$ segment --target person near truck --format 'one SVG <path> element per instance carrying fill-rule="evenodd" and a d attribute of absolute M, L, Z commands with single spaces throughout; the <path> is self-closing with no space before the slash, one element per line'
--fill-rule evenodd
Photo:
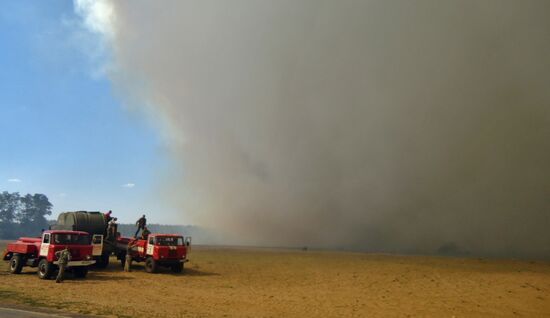
<path fill-rule="evenodd" d="M 71 255 L 68 246 L 65 246 L 65 249 L 56 252 L 55 255 L 57 257 L 58 261 L 58 265 L 59 269 L 58 274 L 56 279 L 56 283 L 61 283 L 64 279 L 65 270 L 68 264 L 71 259 Z"/>
<path fill-rule="evenodd" d="M 146 220 L 145 213 L 136 223 L 137 229 L 135 233 L 134 238 L 137 238 L 140 230 L 144 230 L 146 227 Z"/>
<path fill-rule="evenodd" d="M 117 223 L 117 219 L 115 216 L 108 224 L 108 229 L 107 234 L 108 232 L 108 237 L 112 238 L 116 238 L 117 229 L 118 225 Z"/>
<path fill-rule="evenodd" d="M 109 235 L 108 229 L 109 223 L 113 218 L 112 215 L 111 217 L 112 211 L 110 210 L 106 213 L 104 213 L 104 220 L 105 230 L 104 228 L 105 235 Z"/>
<path fill-rule="evenodd" d="M 109 224 L 107 223 L 112 220 L 112 215 L 111 217 L 112 211 L 110 210 L 106 213 L 104 213 L 105 224 Z"/>
<path fill-rule="evenodd" d="M 137 240 L 135 239 L 128 243 L 126 251 L 125 262 L 124 271 L 127 272 L 131 272 L 132 258 L 131 254 L 132 250 L 133 247 L 137 245 Z"/>
<path fill-rule="evenodd" d="M 146 240 L 147 240 L 148 236 L 152 233 L 147 229 L 149 228 L 145 227 L 144 228 L 141 235 L 141 239 Z"/>

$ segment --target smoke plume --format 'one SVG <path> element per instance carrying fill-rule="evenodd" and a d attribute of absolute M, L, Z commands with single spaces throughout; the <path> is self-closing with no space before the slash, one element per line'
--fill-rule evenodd
<path fill-rule="evenodd" d="M 542 257 L 550 253 L 550 1 L 446 1 L 211 0 L 179 1 L 102 1 L 110 19 L 88 19 L 110 23 L 108 38 L 114 55 L 113 81 L 122 92 L 141 102 L 139 108 L 158 121 L 175 164 L 165 190 L 167 200 L 180 207 L 187 220 L 230 234 L 229 243 L 357 248 L 366 250 L 396 252 L 432 252 L 447 244 L 476 254 Z"/>

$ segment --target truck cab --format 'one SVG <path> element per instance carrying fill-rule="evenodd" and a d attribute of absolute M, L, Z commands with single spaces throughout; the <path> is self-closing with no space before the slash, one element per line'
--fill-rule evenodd
<path fill-rule="evenodd" d="M 184 238 L 183 236 L 175 234 L 150 234 L 146 240 L 139 240 L 129 243 L 135 245 L 132 249 L 132 261 L 145 261 L 145 268 L 147 272 L 153 273 L 157 271 L 159 267 L 169 267 L 172 271 L 178 273 L 183 271 L 184 263 L 188 261 L 187 256 L 188 249 L 191 241 L 190 237 Z"/>
<path fill-rule="evenodd" d="M 38 276 L 42 279 L 50 279 L 57 268 L 58 261 L 55 253 L 68 247 L 71 255 L 71 260 L 68 264 L 68 269 L 72 271 L 76 277 L 86 277 L 88 270 L 88 266 L 96 263 L 92 256 L 93 246 L 88 232 L 59 230 L 51 230 L 49 231 L 44 231 L 41 237 L 35 238 L 22 237 L 15 242 L 8 244 L 7 249 L 3 256 L 3 259 L 10 262 L 10 272 L 14 274 L 19 274 L 24 266 L 34 267 L 38 267 Z"/>

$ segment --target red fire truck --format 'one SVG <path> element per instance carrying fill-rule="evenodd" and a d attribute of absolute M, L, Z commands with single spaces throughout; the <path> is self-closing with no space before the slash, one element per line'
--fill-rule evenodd
<path fill-rule="evenodd" d="M 145 268 L 147 272 L 152 273 L 157 272 L 159 267 L 169 267 L 173 272 L 180 273 L 184 267 L 184 263 L 188 261 L 187 254 L 191 241 L 191 237 L 186 237 L 185 241 L 183 236 L 175 234 L 150 234 L 146 240 L 139 239 L 130 241 L 133 246 L 131 250 L 132 261 L 141 262 L 145 261 Z M 120 260 L 124 265 L 125 256 Z"/>
<path fill-rule="evenodd" d="M 42 237 L 35 238 L 23 237 L 12 243 L 9 243 L 2 259 L 10 262 L 10 272 L 14 274 L 19 274 L 24 266 L 34 267 L 38 267 L 38 276 L 42 279 L 48 279 L 52 277 L 57 269 L 58 260 L 54 253 L 68 247 L 71 254 L 71 260 L 68 264 L 67 269 L 73 272 L 74 276 L 82 278 L 86 276 L 88 272 L 88 266 L 96 263 L 92 256 L 93 246 L 90 239 L 90 235 L 86 232 L 76 231 L 52 230 L 43 232 Z"/>

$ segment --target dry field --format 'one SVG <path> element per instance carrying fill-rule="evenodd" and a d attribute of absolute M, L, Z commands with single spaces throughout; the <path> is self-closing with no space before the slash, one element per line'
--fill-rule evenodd
<path fill-rule="evenodd" d="M 57 308 L 70 312 L 118 317 L 513 317 L 550 317 L 550 263 L 503 260 L 465 259 L 411 256 L 393 256 L 338 252 L 194 247 L 190 255 L 191 260 L 184 274 L 173 274 L 167 271 L 157 274 L 146 274 L 141 264 L 135 265 L 132 273 L 121 272 L 118 264 L 112 264 L 108 270 L 93 272 L 84 280 L 69 279 L 63 284 L 39 280 L 33 269 L 26 269 L 22 275 L 12 275 L 7 272 L 7 262 L 0 271 L 0 305 L 22 304 L 27 306 Z"/>

